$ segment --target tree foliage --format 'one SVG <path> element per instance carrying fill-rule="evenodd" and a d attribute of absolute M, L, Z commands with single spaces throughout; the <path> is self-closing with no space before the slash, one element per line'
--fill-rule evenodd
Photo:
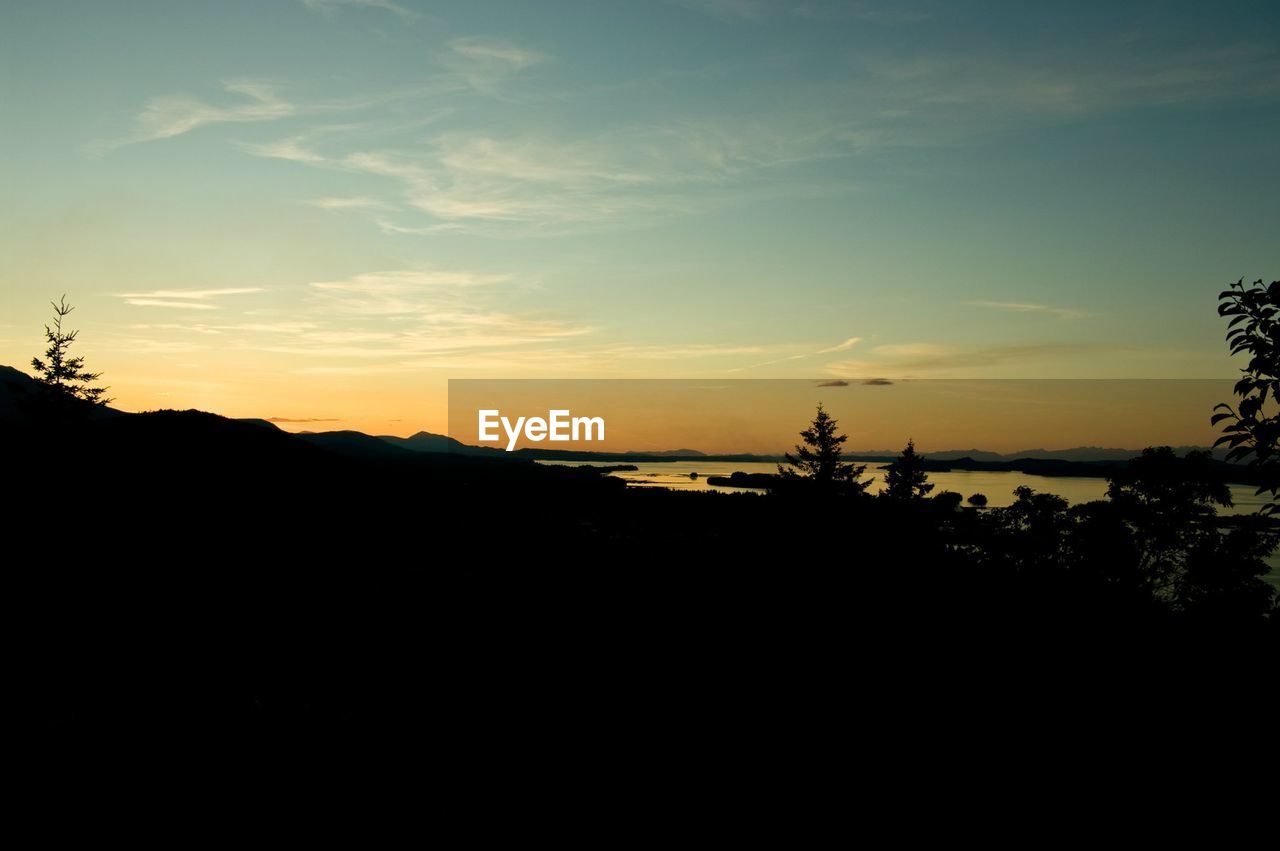
<path fill-rule="evenodd" d="M 929 482 L 923 467 L 924 457 L 916 453 L 913 440 L 909 440 L 901 455 L 889 466 L 886 474 L 885 487 L 881 494 L 885 498 L 902 501 L 922 499 L 935 487 Z"/>
<path fill-rule="evenodd" d="M 92 386 L 100 378 L 101 373 L 86 371 L 83 357 L 69 355 L 69 348 L 75 342 L 78 331 L 63 331 L 63 320 L 75 309 L 66 303 L 64 295 L 58 303 L 52 303 L 55 315 L 52 326 L 45 325 L 47 347 L 43 358 L 33 358 L 31 362 L 38 381 L 60 396 L 104 405 L 112 400 L 103 396 L 107 388 Z"/>
<path fill-rule="evenodd" d="M 788 466 L 778 465 L 779 475 L 785 480 L 797 481 L 804 480 L 825 491 L 861 494 L 870 485 L 871 480 L 860 480 L 867 466 L 842 461 L 842 446 L 848 437 L 838 432 L 838 422 L 819 404 L 814 418 L 809 427 L 799 433 L 803 442 L 795 446 L 794 454 L 788 453 L 784 456 Z"/>
<path fill-rule="evenodd" d="M 1216 536 L 1216 506 L 1232 507 L 1230 489 L 1214 469 L 1209 453 L 1193 451 L 1180 458 L 1170 446 L 1148 448 L 1109 478 L 1108 496 L 1132 529 L 1139 560 L 1139 572 L 1148 577 L 1157 593 L 1170 592 L 1186 572 L 1188 554 L 1197 548 L 1203 549 L 1206 536 Z"/>
<path fill-rule="evenodd" d="M 1235 408 L 1226 402 L 1217 405 L 1210 422 L 1215 425 L 1224 421 L 1223 434 L 1214 444 L 1228 446 L 1227 461 L 1247 460 L 1259 478 L 1258 494 L 1269 493 L 1271 500 L 1260 512 L 1269 515 L 1280 509 L 1277 499 L 1280 488 L 1280 416 L 1277 412 L 1280 392 L 1280 280 L 1265 286 L 1260 278 L 1247 288 L 1241 279 L 1219 294 L 1219 316 L 1231 317 L 1226 338 L 1232 355 L 1245 353 L 1249 358 L 1233 390 L 1239 400 Z"/>
<path fill-rule="evenodd" d="M 1251 515 L 1225 521 L 1217 515 L 1217 506 L 1231 506 L 1230 493 L 1205 452 L 1180 457 L 1169 447 L 1151 447 L 1110 476 L 1107 499 L 1072 506 L 1061 496 L 1018 487 L 1012 505 L 956 518 L 957 543 L 980 561 L 1039 584 L 1052 594 L 1078 594 L 1100 606 L 1115 605 L 1129 616 L 1158 611 L 1235 626 L 1255 621 L 1274 609 L 1276 595 L 1264 578 L 1270 569 L 1267 559 L 1276 547 L 1278 531 L 1268 519 Z"/>
<path fill-rule="evenodd" d="M 958 492 L 944 490 L 934 495 L 931 502 L 942 510 L 953 511 L 958 509 L 964 501 L 963 495 Z"/>

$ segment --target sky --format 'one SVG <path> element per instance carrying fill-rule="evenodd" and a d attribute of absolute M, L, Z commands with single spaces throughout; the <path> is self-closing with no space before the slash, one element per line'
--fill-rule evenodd
<path fill-rule="evenodd" d="M 50 302 L 66 293 L 82 353 L 124 410 L 195 407 L 232 416 L 271 417 L 291 429 L 349 428 L 393 434 L 446 430 L 449 378 L 1224 378 L 1239 369 L 1226 355 L 1215 296 L 1229 281 L 1280 278 L 1280 4 L 1252 3 L 678 2 L 418 2 L 414 0 L 271 0 L 204 2 L 0 2 L 0 362 L 23 368 L 41 351 Z"/>
<path fill-rule="evenodd" d="M 847 452 L 898 453 L 910 439 L 923 451 L 975 449 L 1006 453 L 1026 450 L 1089 447 L 1137 449 L 1152 445 L 1209 447 L 1217 436 L 1207 412 L 1231 394 L 1233 379 L 750 379 L 596 379 L 465 379 L 450 381 L 448 434 L 467 444 L 506 448 L 514 431 L 517 447 L 606 451 L 647 451 L 691 448 L 710 453 L 780 454 L 800 442 L 799 431 L 810 423 L 819 404 L 835 419 Z M 580 431 L 578 441 L 564 425 L 561 442 L 530 438 L 518 421 L 521 416 L 550 422 L 554 410 L 561 422 L 596 416 L 604 423 L 603 433 Z M 480 417 L 485 410 L 489 433 L 496 441 L 481 438 Z"/>

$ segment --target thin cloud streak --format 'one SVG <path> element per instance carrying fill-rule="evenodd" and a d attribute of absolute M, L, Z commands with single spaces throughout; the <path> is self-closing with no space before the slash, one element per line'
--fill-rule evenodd
<path fill-rule="evenodd" d="M 258 293 L 263 292 L 263 288 L 223 288 L 219 289 L 194 290 L 188 289 L 158 290 L 136 293 L 122 293 L 116 295 L 121 298 L 147 298 L 204 300 L 223 296 Z"/>
<path fill-rule="evenodd" d="M 862 341 L 862 337 L 851 337 L 836 345 L 818 350 L 789 355 L 771 360 L 729 369 L 728 372 L 741 372 L 791 361 L 802 360 L 825 354 L 847 351 L 853 348 Z"/>
<path fill-rule="evenodd" d="M 387 0 L 300 0 L 301 4 L 307 8 L 325 15 L 331 16 L 343 9 L 370 9 L 390 12 L 403 19 L 408 20 L 420 17 L 420 13 Z"/>
<path fill-rule="evenodd" d="M 123 299 L 125 303 L 133 306 L 148 307 L 175 308 L 191 310 L 218 310 L 221 306 L 209 303 L 216 298 L 259 293 L 264 291 L 260 288 L 238 287 L 236 288 L 202 289 L 177 289 L 130 293 L 116 293 L 116 297 Z"/>
<path fill-rule="evenodd" d="M 1010 312 L 1047 315 L 1066 320 L 1079 319 L 1089 316 L 1087 312 L 1071 308 L 1056 307 L 1042 304 L 1030 303 L 987 301 L 968 302 L 971 306 L 981 307 Z"/>
<path fill-rule="evenodd" d="M 379 209 L 385 206 L 382 202 L 368 197 L 359 196 L 355 197 L 328 197 L 314 199 L 306 202 L 311 206 L 328 211 Z"/>
<path fill-rule="evenodd" d="M 445 270 L 425 270 L 396 270 L 357 274 L 345 280 L 314 282 L 309 286 L 319 290 L 369 294 L 399 294 L 437 288 L 461 288 L 494 285 L 508 282 L 512 279 L 507 275 Z"/>
<path fill-rule="evenodd" d="M 1119 346 L 1081 343 L 1039 343 L 986 346 L 967 346 L 924 343 L 878 345 L 870 353 L 872 358 L 829 363 L 825 369 L 826 373 L 843 377 L 880 376 L 893 372 L 896 378 L 912 377 L 918 374 L 957 369 L 983 368 L 996 366 L 1021 365 L 1029 361 L 1049 358 L 1094 355 L 1124 348 Z"/>
<path fill-rule="evenodd" d="M 121 139 L 92 142 L 86 148 L 89 153 L 100 154 L 115 148 L 134 143 L 167 139 L 187 133 L 202 126 L 214 124 L 270 121 L 299 114 L 299 109 L 295 104 L 278 97 L 277 86 L 269 82 L 249 80 L 234 80 L 222 83 L 223 91 L 242 97 L 241 102 L 224 105 L 216 105 L 188 96 L 175 95 L 154 97 L 146 102 L 142 111 L 135 119 L 135 131 L 129 136 Z"/>
<path fill-rule="evenodd" d="M 848 351 L 857 345 L 862 341 L 862 337 L 850 337 L 843 342 L 835 346 L 818 351 L 816 354 L 824 354 Z"/>
<path fill-rule="evenodd" d="M 220 306 L 194 301 L 185 301 L 131 297 L 125 297 L 125 303 L 135 306 L 175 308 L 198 310 L 218 310 Z"/>

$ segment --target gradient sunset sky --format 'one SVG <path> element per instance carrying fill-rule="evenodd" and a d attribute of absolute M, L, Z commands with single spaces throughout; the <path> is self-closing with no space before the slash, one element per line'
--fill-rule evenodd
<path fill-rule="evenodd" d="M 68 294 L 83 353 L 124 410 L 196 407 L 232 416 L 280 417 L 288 427 L 404 434 L 445 430 L 447 378 L 688 378 L 1232 377 L 1215 296 L 1230 280 L 1280 277 L 1280 3 L 1258 3 L 668 2 L 417 2 L 413 0 L 255 0 L 251 2 L 2 2 L 0 33 L 3 206 L 0 218 L 0 363 L 24 369 L 41 349 L 50 300 Z"/>

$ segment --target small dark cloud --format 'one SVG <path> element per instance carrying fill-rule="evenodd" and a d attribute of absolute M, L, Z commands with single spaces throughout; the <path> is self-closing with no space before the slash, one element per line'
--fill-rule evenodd
<path fill-rule="evenodd" d="M 849 386 L 849 382 L 842 380 L 830 380 L 821 382 L 816 385 L 818 387 L 845 387 Z"/>
<path fill-rule="evenodd" d="M 312 423 L 337 422 L 338 418 L 296 418 L 274 417 L 269 417 L 266 421 L 274 423 Z"/>
<path fill-rule="evenodd" d="M 883 378 L 873 378 L 864 380 L 862 383 L 867 386 L 889 386 L 895 383 L 891 380 Z"/>

